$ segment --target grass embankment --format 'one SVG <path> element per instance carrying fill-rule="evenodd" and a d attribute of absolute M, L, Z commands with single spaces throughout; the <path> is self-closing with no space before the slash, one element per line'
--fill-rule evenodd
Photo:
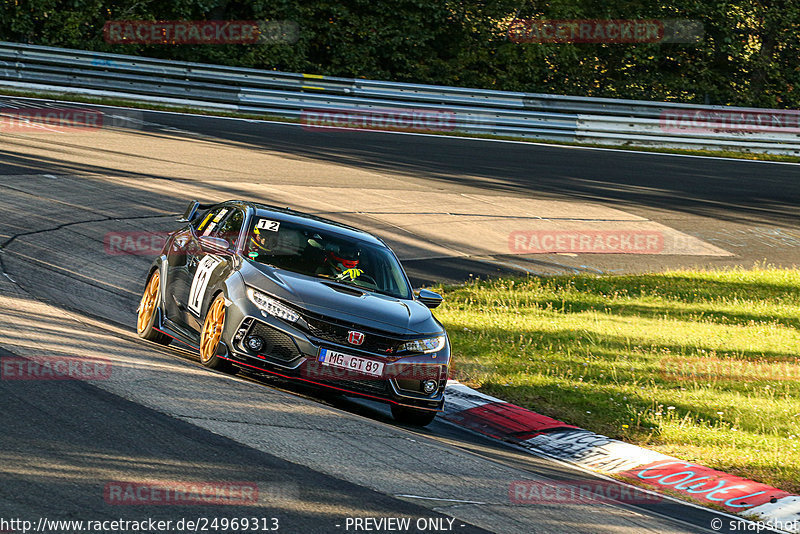
<path fill-rule="evenodd" d="M 480 281 L 441 289 L 447 298 L 436 315 L 448 327 L 454 352 L 456 378 L 489 394 L 581 427 L 800 494 L 800 270 L 758 269 L 710 272 L 680 271 L 658 274 L 601 277 L 577 276 Z"/>

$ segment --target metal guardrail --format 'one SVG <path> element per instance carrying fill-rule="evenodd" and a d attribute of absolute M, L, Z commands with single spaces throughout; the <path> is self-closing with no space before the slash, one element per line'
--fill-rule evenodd
<path fill-rule="evenodd" d="M 310 75 L 212 65 L 12 43 L 0 42 L 0 85 L 37 90 L 61 91 L 271 115 L 297 119 L 311 111 L 332 113 L 370 114 L 396 111 L 446 114 L 449 131 L 602 144 L 747 151 L 800 155 L 800 121 L 791 112 L 714 106 L 498 91 Z M 781 127 L 747 128 L 683 128 L 664 125 L 670 114 L 705 114 L 778 117 Z M 786 116 L 795 121 L 794 127 L 784 127 Z"/>

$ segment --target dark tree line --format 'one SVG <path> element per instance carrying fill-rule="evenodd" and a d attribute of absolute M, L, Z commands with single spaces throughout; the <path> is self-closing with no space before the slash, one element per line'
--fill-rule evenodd
<path fill-rule="evenodd" d="M 518 91 L 783 108 L 800 108 L 800 2 L 789 0 L 666 0 L 659 2 L 636 0 L 464 0 L 345 0 L 170 0 L 3 0 L 0 9 L 0 36 L 2 40 L 287 71 Z M 634 44 L 540 44 L 511 42 L 507 35 L 508 24 L 516 16 L 521 18 L 552 19 L 690 19 L 701 22 L 705 32 L 702 42 L 691 44 L 644 43 Z M 269 42 L 246 45 L 155 45 L 109 44 L 103 40 L 103 24 L 108 20 L 141 20 L 256 20 L 293 21 L 299 29 L 296 42 Z"/>

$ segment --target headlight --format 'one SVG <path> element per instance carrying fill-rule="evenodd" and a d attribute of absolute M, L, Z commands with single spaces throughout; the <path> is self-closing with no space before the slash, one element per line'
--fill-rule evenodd
<path fill-rule="evenodd" d="M 444 348 L 446 341 L 446 335 L 441 335 L 439 336 L 430 338 L 415 340 L 404 343 L 398 347 L 398 352 L 406 352 L 427 353 L 438 352 Z"/>
<path fill-rule="evenodd" d="M 267 296 L 267 295 L 252 288 L 248 288 L 247 293 L 249 300 L 265 313 L 289 322 L 296 322 L 300 317 L 298 313 L 277 301 Z"/>

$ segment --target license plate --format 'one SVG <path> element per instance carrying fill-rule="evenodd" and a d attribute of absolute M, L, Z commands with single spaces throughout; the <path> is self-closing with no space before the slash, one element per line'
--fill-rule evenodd
<path fill-rule="evenodd" d="M 374 376 L 382 376 L 384 363 L 371 360 L 326 349 L 321 349 L 319 357 L 319 361 L 324 365 L 351 370 Z"/>

